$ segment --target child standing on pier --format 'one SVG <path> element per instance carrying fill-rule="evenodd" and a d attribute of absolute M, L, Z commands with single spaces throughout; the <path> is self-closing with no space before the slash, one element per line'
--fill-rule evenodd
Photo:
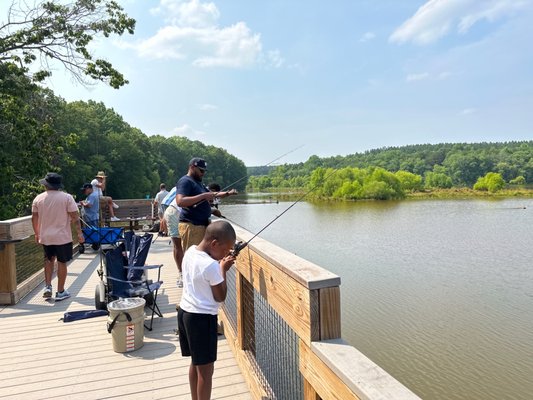
<path fill-rule="evenodd" d="M 215 221 L 207 227 L 203 239 L 198 246 L 193 245 L 185 253 L 182 264 L 183 280 L 184 287 L 181 300 L 178 309 L 178 325 L 180 345 L 182 356 L 191 356 L 191 364 L 189 370 L 189 381 L 192 400 L 208 400 L 211 396 L 214 363 L 217 357 L 217 319 L 219 304 L 225 300 L 227 291 L 226 280 L 226 274 L 235 261 L 235 257 L 229 254 L 234 245 L 236 238 L 235 232 L 231 224 L 226 221 Z"/>

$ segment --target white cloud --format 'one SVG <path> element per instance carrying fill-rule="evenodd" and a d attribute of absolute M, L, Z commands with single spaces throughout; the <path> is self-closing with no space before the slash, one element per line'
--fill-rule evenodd
<path fill-rule="evenodd" d="M 239 22 L 229 27 L 221 29 L 216 28 L 203 30 L 199 37 L 190 37 L 198 45 L 198 49 L 202 48 L 206 50 L 206 54 L 198 55 L 193 62 L 193 66 L 206 67 L 220 66 L 229 67 L 245 67 L 250 66 L 256 63 L 262 51 L 262 47 L 259 34 L 252 34 L 244 22 Z"/>
<path fill-rule="evenodd" d="M 401 25 L 389 38 L 389 42 L 400 43 L 413 42 L 420 45 L 431 44 L 455 29 L 460 34 L 465 34 L 476 23 L 483 20 L 492 22 L 507 16 L 524 7 L 528 4 L 528 0 L 430 0 L 419 8 L 415 14 Z"/>
<path fill-rule="evenodd" d="M 218 9 L 214 3 L 202 3 L 198 0 L 182 1 L 184 0 L 161 0 L 159 6 L 151 9 L 150 11 L 152 15 L 160 16 L 160 15 L 164 16 L 164 20 L 168 23 L 172 25 L 191 27 L 206 27 L 215 25 L 220 15 Z"/>
<path fill-rule="evenodd" d="M 473 114 L 477 112 L 477 109 L 473 108 L 468 108 L 461 110 L 459 114 L 465 116 L 465 115 L 469 115 Z"/>
<path fill-rule="evenodd" d="M 423 72 L 425 73 L 411 74 L 407 75 L 406 80 L 407 82 L 418 81 L 429 79 L 430 75 L 428 72 Z"/>
<path fill-rule="evenodd" d="M 284 58 L 281 55 L 280 51 L 278 50 L 271 50 L 266 53 L 266 62 L 267 66 L 275 68 L 279 68 L 283 66 L 285 62 Z"/>
<path fill-rule="evenodd" d="M 409 82 L 419 81 L 426 80 L 444 80 L 450 77 L 451 73 L 447 71 L 446 71 L 436 74 L 432 74 L 428 72 L 417 73 L 409 74 L 406 77 L 406 81 Z"/>
<path fill-rule="evenodd" d="M 359 41 L 362 42 L 366 42 L 371 40 L 375 38 L 377 36 L 372 32 L 366 32 L 360 39 Z"/>
<path fill-rule="evenodd" d="M 170 132 L 170 136 L 184 136 L 189 138 L 196 139 L 197 137 L 201 137 L 206 135 L 206 132 L 199 130 L 195 129 L 189 125 L 188 124 L 184 124 L 184 125 L 176 127 Z"/>
<path fill-rule="evenodd" d="M 207 27 L 215 25 L 220 15 L 219 11 L 214 3 L 202 3 L 198 0 L 192 0 L 191 2 L 180 4 L 180 11 L 178 14 L 177 23 L 182 26 Z"/>
<path fill-rule="evenodd" d="M 199 0 L 160 0 L 159 6 L 151 10 L 153 15 L 163 16 L 167 25 L 163 27 L 153 36 L 128 47 L 135 48 L 142 58 L 190 60 L 191 64 L 198 67 L 217 67 L 244 68 L 259 64 L 265 65 L 269 67 L 279 68 L 285 63 L 278 50 L 263 52 L 260 34 L 252 32 L 244 22 L 237 22 L 232 25 L 223 27 L 217 25 L 221 13 L 213 2 L 204 3 Z"/>
<path fill-rule="evenodd" d="M 217 110 L 219 108 L 215 105 L 209 104 L 210 103 L 207 103 L 203 104 L 199 104 L 198 107 L 200 110 L 207 111 Z"/>

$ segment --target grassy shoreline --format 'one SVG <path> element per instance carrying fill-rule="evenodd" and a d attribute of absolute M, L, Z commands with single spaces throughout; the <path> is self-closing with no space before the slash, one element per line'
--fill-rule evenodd
<path fill-rule="evenodd" d="M 426 199 L 430 199 L 434 198 L 438 199 L 453 198 L 503 198 L 526 197 L 533 197 L 533 190 L 529 189 L 504 189 L 500 191 L 492 193 L 487 191 L 482 191 L 465 188 L 452 188 L 448 189 L 442 189 L 428 190 L 421 192 L 407 193 L 405 198 Z"/>
<path fill-rule="evenodd" d="M 493 193 L 485 191 L 474 190 L 469 188 L 452 188 L 448 189 L 443 189 L 425 190 L 420 192 L 406 193 L 405 200 L 412 199 L 448 199 L 481 198 L 491 198 L 498 199 L 522 197 L 527 198 L 533 198 L 533 189 L 526 188 L 512 189 L 506 189 Z M 247 194 L 253 194 L 259 199 L 271 199 L 285 201 L 293 201 L 302 196 L 307 190 L 303 188 L 272 188 L 271 191 L 262 193 L 254 192 L 250 192 Z M 347 200 L 330 198 L 322 200 L 341 201 L 355 201 L 353 200 Z M 313 198 L 312 192 L 308 198 Z M 369 199 L 365 199 L 367 202 Z"/>

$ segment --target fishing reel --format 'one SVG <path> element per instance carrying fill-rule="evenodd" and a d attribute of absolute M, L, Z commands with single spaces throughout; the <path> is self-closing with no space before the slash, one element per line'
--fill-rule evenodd
<path fill-rule="evenodd" d="M 229 254 L 232 256 L 237 257 L 242 249 L 243 249 L 247 246 L 248 242 L 239 241 L 235 243 L 233 248 L 230 252 Z"/>

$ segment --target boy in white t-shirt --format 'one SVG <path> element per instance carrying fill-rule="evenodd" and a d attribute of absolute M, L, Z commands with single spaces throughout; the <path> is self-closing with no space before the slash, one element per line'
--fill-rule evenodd
<path fill-rule="evenodd" d="M 181 300 L 178 309 L 178 325 L 180 345 L 182 356 L 192 356 L 189 372 L 189 381 L 192 398 L 200 400 L 205 399 L 210 399 L 214 366 L 217 356 L 217 319 L 219 304 L 225 300 L 227 291 L 226 280 L 226 274 L 235 261 L 235 257 L 229 254 L 235 244 L 236 234 L 231 224 L 226 221 L 216 221 L 208 225 L 203 239 L 198 246 L 192 246 L 185 252 L 182 263 L 183 281 L 184 286 Z"/>

